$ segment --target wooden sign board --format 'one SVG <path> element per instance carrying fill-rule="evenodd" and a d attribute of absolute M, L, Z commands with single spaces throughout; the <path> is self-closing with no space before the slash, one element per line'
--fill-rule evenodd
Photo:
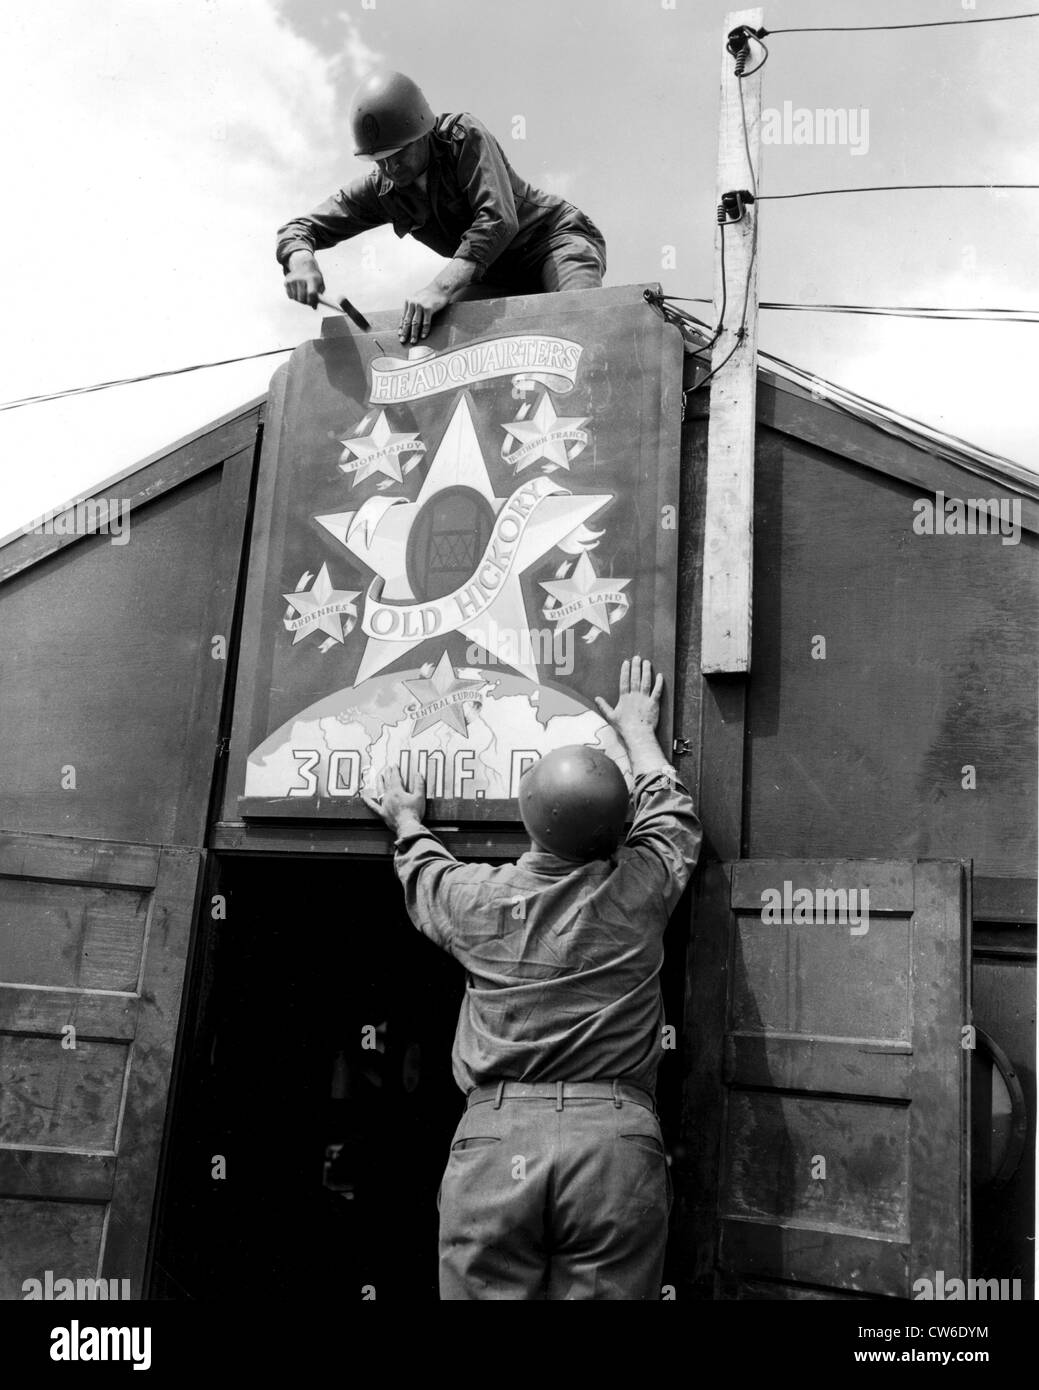
<path fill-rule="evenodd" d="M 369 334 L 345 333 L 342 320 L 328 320 L 324 339 L 302 344 L 274 380 L 264 444 L 237 688 L 230 775 L 243 817 L 371 818 L 358 793 L 375 770 L 389 762 L 426 777 L 430 820 L 516 820 L 518 778 L 553 747 L 584 742 L 609 752 L 632 782 L 624 751 L 594 704 L 596 694 L 615 700 L 621 659 L 636 652 L 651 658 L 672 689 L 682 340 L 643 300 L 640 288 L 479 301 L 455 306 L 420 348 L 402 349 L 395 333 L 396 315 L 381 315 Z M 669 714 L 659 732 L 670 738 Z"/>

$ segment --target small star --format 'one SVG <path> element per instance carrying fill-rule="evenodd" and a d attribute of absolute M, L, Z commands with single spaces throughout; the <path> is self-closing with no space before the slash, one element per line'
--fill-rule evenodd
<path fill-rule="evenodd" d="M 564 432 L 581 430 L 590 417 L 558 417 L 547 392 L 543 392 L 533 416 L 525 420 L 517 420 L 503 425 L 504 429 L 516 439 L 522 449 L 531 448 L 531 452 L 518 463 L 516 469 L 517 474 L 539 459 L 544 458 L 555 468 L 561 467 L 569 469 L 570 461 L 567 451 L 567 440 L 561 436 Z"/>
<path fill-rule="evenodd" d="M 332 587 L 327 564 L 323 564 L 310 589 L 291 594 L 284 594 L 283 598 L 297 611 L 301 618 L 333 604 L 352 604 L 362 591 L 337 591 Z M 314 623 L 302 625 L 296 629 L 293 640 L 294 646 L 312 631 L 322 631 L 341 644 L 344 640 L 342 629 L 342 611 L 324 613 Z M 291 621 L 286 619 L 286 627 Z"/>
<path fill-rule="evenodd" d="M 482 680 L 460 679 L 445 650 L 434 671 L 429 665 L 422 668 L 423 679 L 402 682 L 421 705 L 440 704 L 445 698 L 459 691 L 472 690 L 474 694 L 484 686 Z M 468 732 L 462 701 L 444 704 L 417 717 L 412 732 L 413 737 L 439 721 L 466 737 Z"/>
<path fill-rule="evenodd" d="M 408 461 L 412 467 L 426 446 L 412 442 L 418 439 L 418 433 L 395 433 L 391 431 L 385 411 L 381 410 L 368 435 L 339 440 L 345 446 L 339 465 L 343 472 L 353 474 L 352 486 L 379 471 L 398 483 L 403 482 L 399 455 L 413 451 L 417 457 Z"/>
<path fill-rule="evenodd" d="M 631 582 L 630 578 L 620 579 L 611 578 L 599 579 L 588 555 L 585 551 L 580 557 L 571 575 L 567 579 L 556 581 L 541 581 L 541 585 L 564 606 L 576 600 L 602 595 L 615 594 Z M 563 631 L 581 621 L 587 621 L 592 628 L 607 633 L 611 631 L 607 599 L 582 605 L 580 609 L 562 618 L 554 625 L 557 631 Z"/>

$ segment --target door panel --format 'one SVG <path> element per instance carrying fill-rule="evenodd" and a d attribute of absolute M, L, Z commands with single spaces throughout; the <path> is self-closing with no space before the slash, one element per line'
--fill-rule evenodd
<path fill-rule="evenodd" d="M 202 859 L 202 851 L 42 836 L 2 835 L 0 839 L 0 1206 L 0 1299 L 22 1299 L 24 1280 L 99 1278 L 128 1280 L 132 1297 L 141 1297 L 153 1196 L 181 998 L 186 953 Z"/>
<path fill-rule="evenodd" d="M 810 861 L 778 860 L 706 865 L 691 948 L 688 1028 L 692 1047 L 684 1122 L 685 1139 L 677 1223 L 689 1247 L 687 1290 L 698 1297 L 910 1297 L 917 1277 L 966 1277 L 970 1053 L 962 1031 L 969 1022 L 969 871 L 958 862 Z"/>

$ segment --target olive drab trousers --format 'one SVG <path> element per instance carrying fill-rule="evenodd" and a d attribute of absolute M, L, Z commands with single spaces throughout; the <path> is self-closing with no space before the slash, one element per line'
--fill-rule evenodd
<path fill-rule="evenodd" d="M 621 1083 L 509 1083 L 475 1089 L 457 1128 L 440 1191 L 440 1292 L 442 1300 L 659 1300 L 672 1191 L 665 1152 L 651 1096 L 641 1088 Z"/>

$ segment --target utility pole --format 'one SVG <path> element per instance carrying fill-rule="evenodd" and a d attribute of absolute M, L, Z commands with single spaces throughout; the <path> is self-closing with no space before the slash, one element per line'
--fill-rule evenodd
<path fill-rule="evenodd" d="M 723 48 L 717 176 L 717 204 L 726 203 L 726 224 L 715 226 L 715 324 L 721 321 L 724 302 L 724 325 L 713 349 L 710 391 L 703 575 L 701 671 L 706 675 L 750 672 L 753 553 L 753 507 L 758 321 L 758 204 L 726 195 L 757 191 L 760 166 L 761 73 L 737 77 L 737 60 L 742 49 L 741 68 L 754 69 L 764 56 L 756 44 L 732 32 L 744 25 L 756 30 L 764 26 L 762 7 L 732 12 L 726 18 Z M 723 282 L 721 239 L 725 237 Z"/>

